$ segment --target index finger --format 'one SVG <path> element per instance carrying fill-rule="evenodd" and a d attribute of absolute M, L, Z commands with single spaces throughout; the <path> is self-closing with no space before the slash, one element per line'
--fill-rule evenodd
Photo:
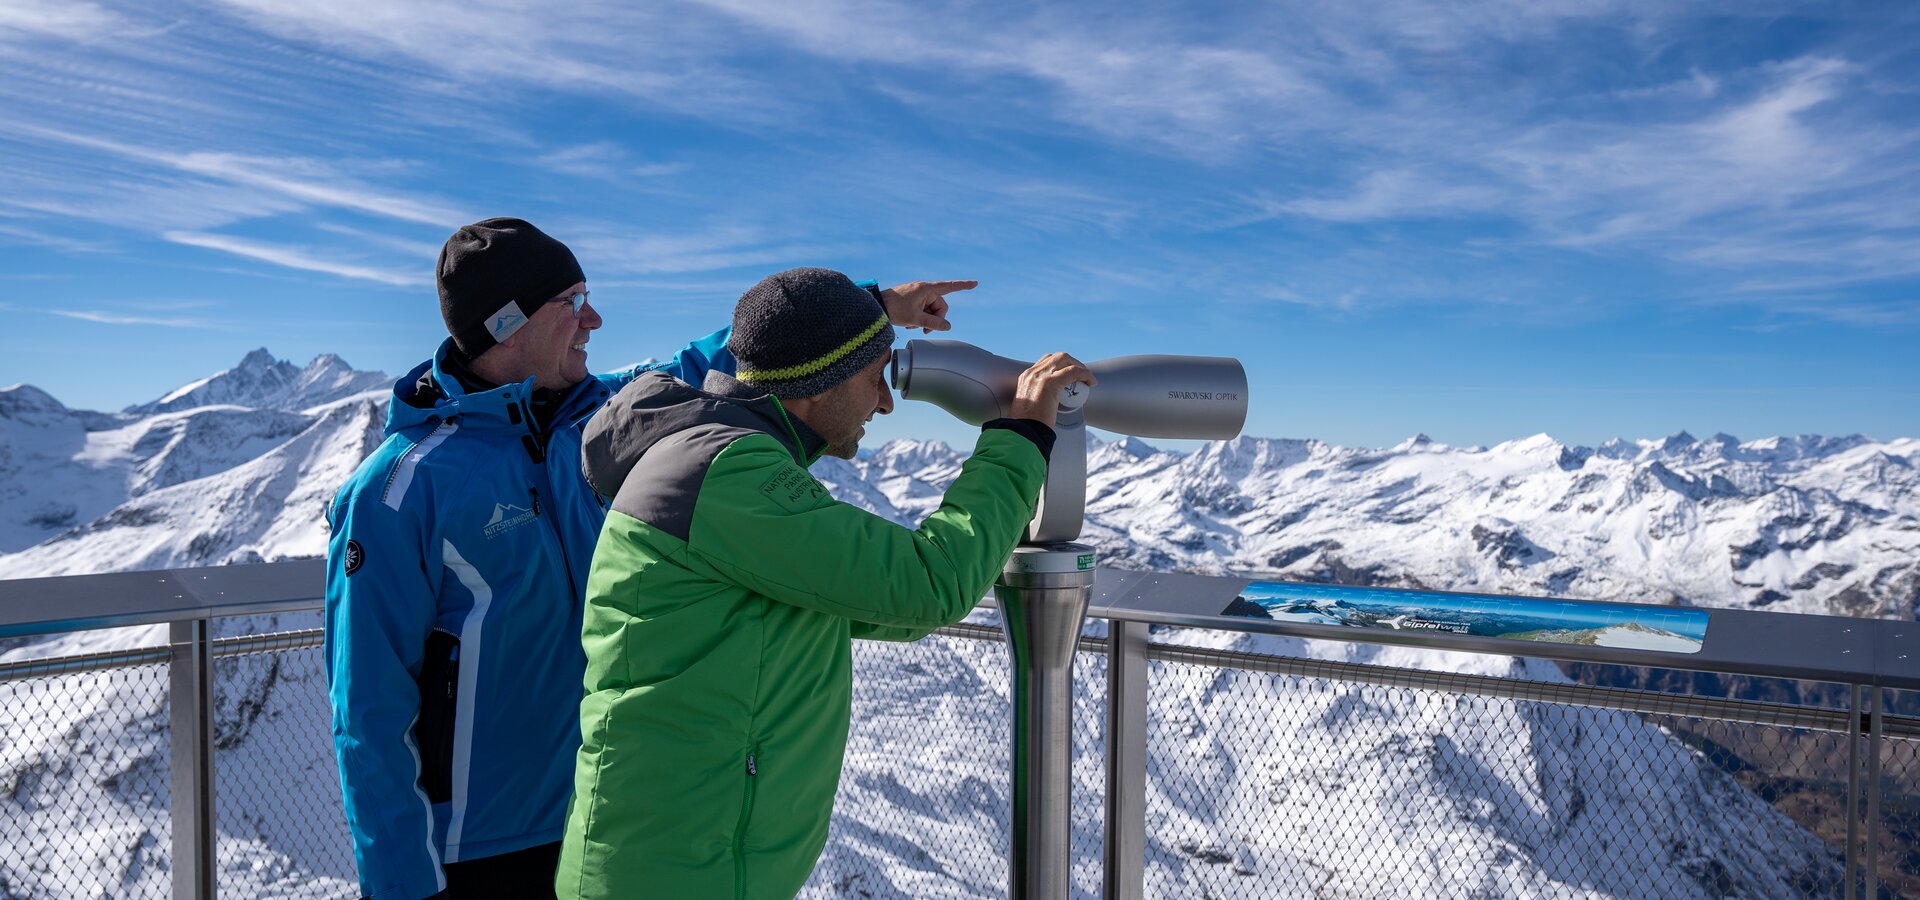
<path fill-rule="evenodd" d="M 949 280 L 928 282 L 924 284 L 930 289 L 944 296 L 945 294 L 972 289 L 978 286 L 977 280 Z"/>

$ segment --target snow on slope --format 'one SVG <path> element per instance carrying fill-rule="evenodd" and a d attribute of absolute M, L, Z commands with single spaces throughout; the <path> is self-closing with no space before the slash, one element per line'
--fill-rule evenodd
<path fill-rule="evenodd" d="M 1565 446 L 1544 435 L 1485 448 L 1451 449 L 1418 437 L 1390 450 L 1343 449 L 1318 442 L 1244 438 L 1206 446 L 1187 457 L 1161 453 L 1129 459 L 1105 447 L 1094 452 L 1101 464 L 1090 478 L 1088 540 L 1101 546 L 1107 561 L 1130 567 L 1270 572 L 1289 579 L 1761 608 L 1785 611 L 1913 618 L 1920 597 L 1920 441 L 1806 438 L 1738 443 L 1724 436 L 1699 442 L 1683 434 L 1658 442 L 1612 443 L 1598 450 Z"/>
<path fill-rule="evenodd" d="M 1418 437 L 1389 450 L 1344 449 L 1310 441 L 1243 439 L 1176 456 L 1131 439 L 1090 448 L 1089 535 L 1112 564 L 1201 571 L 1264 570 L 1292 578 L 1909 616 L 1920 599 L 1915 441 L 1809 438 L 1740 442 L 1675 438 L 1573 449 L 1542 436 L 1486 448 L 1453 449 Z M 1837 885 L 1831 851 L 1661 731 L 1637 718 L 1387 692 L 1328 690 L 1262 677 L 1197 669 L 1156 689 L 1152 709 L 1162 740 L 1154 769 L 1150 884 L 1158 895 L 1235 894 L 1246 881 L 1319 885 L 1322 896 L 1421 895 L 1709 896 L 1729 883 L 1745 896 L 1788 896 L 1792 878 Z M 305 380 L 258 356 L 125 415 L 69 411 L 30 386 L 0 391 L 0 491 L 10 521 L 57 497 L 76 510 L 29 546 L 0 545 L 1 577 L 273 559 L 323 553 L 322 503 L 378 438 L 384 396 L 353 393 L 378 373 L 343 374 L 322 356 Z M 1004 882 L 1006 670 L 1000 646 L 953 641 L 946 646 L 862 648 L 855 716 L 834 839 L 808 896 L 993 896 Z M 46 888 L 51 897 L 130 893 L 164 883 L 165 820 L 153 812 L 152 784 L 165 784 L 164 709 L 127 680 L 85 676 L 40 699 L 87 695 L 88 705 L 53 702 L 44 727 L 0 751 L 0 804 L 39 841 L 30 857 L 0 859 L 0 885 L 30 885 L 46 859 L 101 874 L 95 887 Z M 237 791 L 221 821 L 223 881 L 248 896 L 348 896 L 352 867 L 326 835 L 340 832 L 317 653 L 224 661 L 219 674 L 222 789 Z M 897 441 L 858 461 L 823 460 L 814 471 L 841 498 L 906 525 L 930 512 L 965 458 L 942 444 Z M 1324 658 L 1556 679 L 1559 671 L 1506 658 L 1179 631 L 1163 639 Z M 101 632 L 1 654 L 0 659 L 84 651 L 127 636 Z M 1633 841 L 1602 846 L 1588 823 L 1603 816 L 1643 822 Z M 228 632 L 293 628 L 290 622 L 243 618 L 221 624 Z M 1101 704 L 1095 677 L 1079 685 L 1083 723 Z M 1079 844 L 1097 834 L 1097 811 L 1076 812 Z M 1097 746 L 1082 742 L 1078 771 L 1098 772 Z M 1098 888 L 1084 855 L 1074 877 L 1083 894 Z"/>
<path fill-rule="evenodd" d="M 1701 442 L 1682 433 L 1660 441 L 1612 442 L 1598 449 L 1564 446 L 1544 434 L 1487 448 L 1451 448 L 1418 436 L 1390 449 L 1343 448 L 1316 441 L 1245 438 L 1208 444 L 1188 456 L 1157 451 L 1137 439 L 1090 445 L 1086 541 L 1101 548 L 1103 563 L 1127 568 L 1268 574 L 1281 579 L 1771 609 L 1777 611 L 1912 618 L 1920 607 L 1920 440 L 1806 437 L 1741 443 L 1723 435 Z M 896 441 L 864 459 L 833 463 L 829 484 L 862 482 L 857 503 L 905 523 L 933 510 L 964 456 L 942 445 Z"/>
<path fill-rule="evenodd" d="M 325 553 L 324 509 L 334 490 L 380 439 L 385 405 L 366 400 L 330 407 L 285 440 L 249 461 L 205 476 L 155 489 L 126 500 L 105 516 L 19 552 L 0 556 L 0 578 L 40 577 L 116 570 L 164 568 L 266 561 Z"/>
<path fill-rule="evenodd" d="M 360 395 L 370 403 L 383 404 L 387 377 L 379 372 L 355 372 L 337 357 L 325 354 L 302 369 L 255 350 L 238 366 L 171 392 L 165 398 L 115 414 L 71 410 L 30 384 L 0 389 L 0 499 L 7 513 L 0 520 L 0 553 L 16 552 L 97 520 L 130 498 L 225 471 L 262 456 L 308 428 L 327 405 Z"/>

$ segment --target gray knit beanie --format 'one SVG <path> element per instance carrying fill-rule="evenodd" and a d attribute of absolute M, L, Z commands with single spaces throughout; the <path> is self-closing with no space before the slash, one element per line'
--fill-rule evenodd
<path fill-rule="evenodd" d="M 769 276 L 744 293 L 736 306 L 728 347 L 738 361 L 737 380 L 782 398 L 810 397 L 824 392 L 859 372 L 889 350 L 895 334 L 878 299 L 840 272 L 818 268 L 795 268 Z"/>
<path fill-rule="evenodd" d="M 490 218 L 461 228 L 444 243 L 436 268 L 436 281 L 444 321 L 457 346 L 470 357 L 476 357 L 513 334 L 543 305 L 568 288 L 585 280 L 580 265 L 568 247 L 524 220 L 513 218 Z"/>

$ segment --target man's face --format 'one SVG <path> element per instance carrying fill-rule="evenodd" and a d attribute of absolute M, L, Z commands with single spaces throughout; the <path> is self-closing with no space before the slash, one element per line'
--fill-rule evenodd
<path fill-rule="evenodd" d="M 588 376 L 586 345 L 592 331 L 601 326 L 602 320 L 590 302 L 584 303 L 576 314 L 571 301 L 573 295 L 586 290 L 585 282 L 570 287 L 538 309 L 512 338 L 522 343 L 525 361 L 539 388 L 564 389 L 579 383 Z"/>
<path fill-rule="evenodd" d="M 828 455 L 848 459 L 855 457 L 865 424 L 876 414 L 889 414 L 894 407 L 893 396 L 884 376 L 891 355 L 889 351 L 850 378 L 819 396 L 815 414 L 807 422 L 829 442 L 824 452 Z"/>

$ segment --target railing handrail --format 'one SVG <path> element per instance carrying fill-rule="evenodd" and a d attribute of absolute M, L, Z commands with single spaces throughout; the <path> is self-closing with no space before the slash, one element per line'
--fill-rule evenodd
<path fill-rule="evenodd" d="M 0 638 L 166 623 L 195 619 L 310 610 L 323 606 L 325 560 L 315 558 L 253 564 L 0 580 Z"/>
<path fill-rule="evenodd" d="M 1103 572 L 1089 616 L 1119 622 L 1174 625 L 1370 644 L 1410 645 L 1433 649 L 1580 662 L 1652 666 L 1752 676 L 1802 678 L 1844 683 L 1920 688 L 1920 623 L 1742 610 L 1714 610 L 1707 653 L 1691 654 L 1632 651 L 1584 645 L 1524 642 L 1439 633 L 1386 632 L 1192 613 L 1168 602 L 1169 597 L 1203 594 L 1232 596 L 1248 579 L 1165 573 Z M 9 580 L 0 580 L 0 638 L 254 614 L 311 611 L 324 606 L 324 559 L 302 559 L 269 563 Z M 1753 638 L 1780 645 L 1750 652 L 1714 651 Z"/>
<path fill-rule="evenodd" d="M 1848 709 L 1674 694 L 1665 692 L 1401 668 L 1150 642 L 1146 646 L 1146 658 L 1151 660 L 1273 674 L 1595 708 L 1655 715 L 1672 715 L 1758 725 L 1840 733 L 1855 729 L 1864 734 L 1872 727 L 1871 719 L 1854 726 Z M 41 658 L 0 663 L 0 683 L 28 679 L 167 663 L 173 651 L 164 646 Z M 314 628 L 213 639 L 209 643 L 213 659 L 321 646 L 324 630 Z M 997 626 L 961 623 L 939 629 L 933 634 L 973 640 L 1004 642 L 1006 634 Z M 1880 723 L 1885 737 L 1920 740 L 1920 718 L 1887 714 Z M 1080 639 L 1080 652 L 1106 655 L 1107 638 L 1088 635 Z"/>
<path fill-rule="evenodd" d="M 1423 630 L 1392 630 L 1288 621 L 1225 614 L 1225 610 L 1256 578 L 1178 573 L 1103 570 L 1087 615 L 1106 619 L 1325 640 L 1565 661 L 1637 666 L 1920 690 L 1920 622 L 1712 607 L 1691 608 L 1707 617 L 1705 640 L 1693 653 L 1529 640 Z M 1373 594 L 1407 594 L 1414 601 L 1451 592 L 1301 584 L 1313 590 Z M 1563 599 L 1466 593 L 1464 598 L 1554 604 Z M 1571 601 L 1586 608 L 1661 609 L 1646 604 Z"/>

